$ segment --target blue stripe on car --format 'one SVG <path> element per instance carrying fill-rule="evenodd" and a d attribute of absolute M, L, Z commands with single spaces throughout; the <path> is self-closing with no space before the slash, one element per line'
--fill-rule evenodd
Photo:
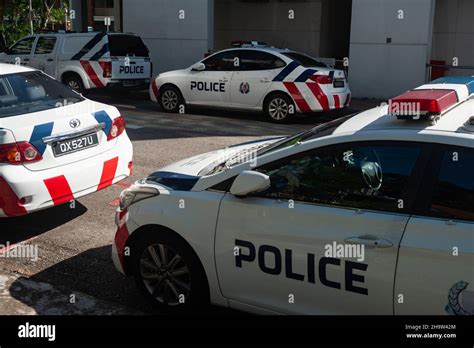
<path fill-rule="evenodd" d="M 97 61 L 104 55 L 109 51 L 108 43 L 105 43 L 101 49 L 93 55 L 90 59 L 92 61 Z"/>
<path fill-rule="evenodd" d="M 49 123 L 42 124 L 40 125 L 36 125 L 34 128 L 29 142 L 43 155 L 45 151 L 47 146 L 43 141 L 42 139 L 45 137 L 51 136 L 54 125 L 54 121 Z"/>
<path fill-rule="evenodd" d="M 429 83 L 432 84 L 462 84 L 467 86 L 470 95 L 474 93 L 474 77 L 472 76 L 450 76 L 446 77 L 442 77 L 434 80 Z"/>
<path fill-rule="evenodd" d="M 108 135 L 110 131 L 112 124 L 112 120 L 108 114 L 104 111 L 98 111 L 100 112 L 93 113 L 93 115 L 97 121 L 97 122 L 106 124 L 105 125 L 105 127 L 103 130 L 106 135 Z"/>
<path fill-rule="evenodd" d="M 299 65 L 297 62 L 293 61 L 285 67 L 273 80 L 274 81 L 282 81 L 296 69 Z"/>
<path fill-rule="evenodd" d="M 71 60 L 79 60 L 82 58 L 94 48 L 103 38 L 103 37 L 107 35 L 104 33 L 100 33 L 96 35 L 85 45 L 83 47 L 80 51 L 71 58 Z"/>
<path fill-rule="evenodd" d="M 306 69 L 301 75 L 296 78 L 295 82 L 305 82 L 307 81 L 309 77 L 313 76 L 317 71 L 318 70 L 312 69 Z"/>

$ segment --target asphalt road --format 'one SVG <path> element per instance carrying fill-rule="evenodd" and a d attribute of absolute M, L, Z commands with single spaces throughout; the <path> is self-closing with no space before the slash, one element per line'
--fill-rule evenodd
<path fill-rule="evenodd" d="M 70 313 L 67 309 L 69 296 L 78 294 L 89 299 L 89 305 L 72 313 L 103 314 L 106 308 L 117 306 L 121 310 L 111 309 L 109 313 L 154 313 L 135 287 L 133 280 L 122 277 L 115 269 L 110 258 L 112 242 L 115 234 L 114 213 L 122 186 L 116 185 L 108 189 L 80 199 L 73 209 L 65 205 L 20 218 L 0 220 L 0 244 L 15 243 L 38 245 L 39 257 L 37 261 L 15 258 L 0 259 L 0 314 L 21 314 L 25 313 L 56 314 Z M 334 115 L 315 115 L 298 117 L 293 124 L 277 125 L 265 122 L 258 113 L 248 113 L 212 110 L 187 110 L 187 114 L 177 115 L 162 113 L 156 105 L 148 101 L 146 94 L 137 94 L 126 97 L 112 96 L 101 93 L 87 96 L 93 99 L 117 106 L 127 121 L 127 132 L 134 145 L 134 175 L 124 183 L 132 183 L 163 166 L 193 155 L 225 147 L 233 144 L 270 136 L 291 134 L 310 127 L 334 117 Z M 228 310 L 210 309 L 211 313 L 233 313 Z M 65 298 L 60 302 L 57 294 L 62 294 Z M 105 301 L 103 307 L 93 301 Z M 8 298 L 16 303 L 8 306 Z"/>

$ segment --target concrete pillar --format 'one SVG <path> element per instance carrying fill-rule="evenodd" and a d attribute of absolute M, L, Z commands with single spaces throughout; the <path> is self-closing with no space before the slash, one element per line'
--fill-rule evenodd
<path fill-rule="evenodd" d="M 350 47 L 349 80 L 354 97 L 363 97 L 387 99 L 414 87 L 421 85 L 426 82 L 426 64 L 430 62 L 435 4 L 435 0 L 353 0 Z"/>

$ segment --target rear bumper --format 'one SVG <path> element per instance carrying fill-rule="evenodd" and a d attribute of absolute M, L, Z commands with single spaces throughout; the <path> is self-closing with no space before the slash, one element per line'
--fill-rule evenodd
<path fill-rule="evenodd" d="M 107 83 L 106 88 L 111 89 L 116 89 L 137 90 L 145 90 L 149 88 L 150 83 L 151 79 L 147 78 L 149 79 L 126 80 L 111 80 Z"/>
<path fill-rule="evenodd" d="M 133 147 L 125 131 L 118 139 L 115 147 L 111 150 L 99 155 L 77 162 L 41 171 L 31 171 L 22 166 L 4 165 L 0 167 L 0 217 L 9 217 L 25 215 L 29 213 L 65 203 L 97 191 L 101 190 L 130 176 L 133 153 Z"/>

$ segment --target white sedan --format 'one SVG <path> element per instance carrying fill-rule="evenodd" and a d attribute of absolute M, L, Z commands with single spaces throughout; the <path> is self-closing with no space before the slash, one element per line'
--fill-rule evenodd
<path fill-rule="evenodd" d="M 306 314 L 366 314 L 383 315 L 424 314 L 474 314 L 474 244 L 473 240 L 474 220 L 474 82 L 472 78 L 447 78 L 419 88 L 391 100 L 390 104 L 330 122 L 294 136 L 244 144 L 187 159 L 159 170 L 123 192 L 116 220 L 118 227 L 113 248 L 113 259 L 118 271 L 135 277 L 138 286 L 150 301 L 165 311 L 183 311 L 210 302 L 214 304 L 257 313 Z M 399 108 L 410 104 L 417 106 L 412 110 Z"/>
<path fill-rule="evenodd" d="M 278 123 L 287 122 L 293 114 L 337 110 L 349 106 L 351 94 L 344 71 L 331 68 L 318 60 L 301 53 L 288 50 L 268 47 L 251 47 L 227 49 L 214 54 L 188 68 L 159 74 L 151 83 L 150 96 L 152 101 L 160 104 L 164 111 L 177 113 L 183 112 L 186 105 L 261 111 L 272 121 Z"/>
<path fill-rule="evenodd" d="M 0 217 L 15 217 L 71 201 L 83 196 L 103 189 L 131 175 L 133 150 L 125 129 L 125 122 L 115 107 L 88 100 L 40 71 L 16 65 L 0 64 Z"/>

